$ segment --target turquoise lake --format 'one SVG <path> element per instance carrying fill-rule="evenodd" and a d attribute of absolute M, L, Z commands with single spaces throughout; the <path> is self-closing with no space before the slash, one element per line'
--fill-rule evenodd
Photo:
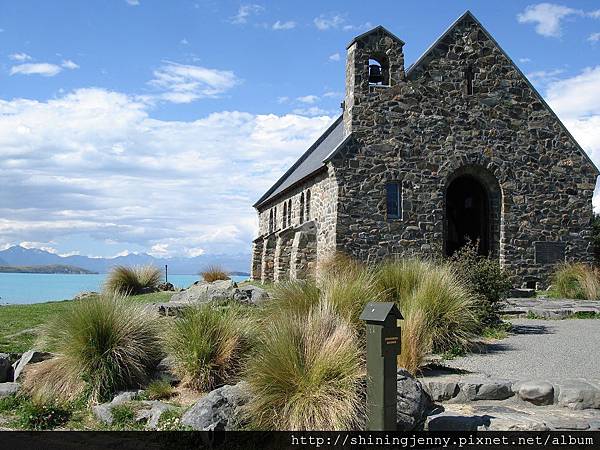
<path fill-rule="evenodd" d="M 11 273 L 0 273 L 0 304 L 27 304 L 59 300 L 71 299 L 78 293 L 84 291 L 100 291 L 107 274 L 33 274 Z M 185 288 L 199 280 L 199 275 L 169 275 L 169 281 L 179 288 Z M 244 276 L 233 276 L 232 280 L 241 281 L 248 278 Z"/>

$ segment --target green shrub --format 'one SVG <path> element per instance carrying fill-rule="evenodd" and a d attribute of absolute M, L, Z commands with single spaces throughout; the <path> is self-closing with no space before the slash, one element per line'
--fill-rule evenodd
<path fill-rule="evenodd" d="M 254 399 L 248 404 L 247 410 L 252 427 L 257 429 L 278 430 L 349 430 L 358 428 L 362 419 L 360 387 L 365 375 L 363 365 L 361 348 L 356 333 L 350 325 L 336 313 L 333 306 L 323 302 L 314 306 L 306 313 L 294 312 L 285 319 L 265 329 L 256 350 L 248 360 L 245 376 Z"/>
<path fill-rule="evenodd" d="M 22 428 L 30 430 L 49 430 L 66 424 L 71 416 L 71 411 L 66 407 L 51 403 L 42 403 L 27 401 L 22 403 L 17 411 L 18 415 L 17 424 Z"/>
<path fill-rule="evenodd" d="M 115 293 L 129 295 L 135 295 L 157 291 L 161 280 L 162 274 L 159 268 L 150 265 L 142 266 L 129 267 L 123 266 L 115 266 L 109 273 L 105 282 L 105 290 L 110 293 Z"/>
<path fill-rule="evenodd" d="M 376 274 L 378 288 L 386 300 L 396 302 L 404 318 L 402 325 L 402 351 L 399 358 L 399 364 L 414 374 L 430 351 L 446 352 L 452 349 L 466 349 L 470 345 L 477 323 L 475 312 L 476 302 L 474 296 L 448 264 L 415 258 L 406 258 L 385 263 L 380 266 Z"/>
<path fill-rule="evenodd" d="M 479 255 L 476 245 L 465 245 L 449 259 L 457 275 L 463 279 L 466 285 L 477 297 L 477 304 L 475 309 L 480 326 L 479 332 L 486 326 L 492 325 L 500 322 L 500 312 L 502 304 L 511 288 L 511 283 L 508 274 L 501 268 L 499 261 Z"/>
<path fill-rule="evenodd" d="M 600 299 L 600 275 L 597 269 L 581 263 L 567 263 L 558 266 L 553 274 L 552 283 L 553 290 L 562 298 L 597 300 Z"/>
<path fill-rule="evenodd" d="M 135 412 L 131 405 L 125 403 L 114 406 L 111 410 L 111 412 L 113 419 L 112 427 L 119 428 L 128 428 L 135 425 Z"/>
<path fill-rule="evenodd" d="M 222 268 L 221 266 L 217 265 L 210 265 L 203 270 L 200 274 L 205 282 L 212 282 L 220 280 L 229 280 L 230 278 L 229 273 Z"/>
<path fill-rule="evenodd" d="M 161 356 L 157 318 L 141 306 L 128 302 L 125 297 L 102 295 L 95 298 L 73 302 L 69 309 L 59 315 L 45 327 L 41 339 L 59 355 L 55 358 L 33 365 L 26 375 L 24 387 L 35 398 L 39 400 L 60 399 L 65 401 L 72 400 L 84 394 L 88 395 L 92 401 L 108 398 L 117 391 L 139 386 L 146 381 L 148 372 L 153 369 Z"/>
<path fill-rule="evenodd" d="M 175 394 L 175 390 L 168 381 L 164 380 L 154 380 L 146 387 L 145 392 L 147 397 L 151 400 L 156 400 L 167 399 L 171 397 Z"/>
<path fill-rule="evenodd" d="M 166 332 L 165 344 L 167 351 L 173 362 L 175 371 L 182 379 L 184 385 L 197 390 L 210 390 L 216 385 L 230 380 L 239 371 L 241 358 L 249 348 L 251 330 L 249 322 L 243 315 L 240 308 L 233 305 L 226 307 L 221 307 L 208 303 L 185 309 L 181 318 L 176 318 Z"/>

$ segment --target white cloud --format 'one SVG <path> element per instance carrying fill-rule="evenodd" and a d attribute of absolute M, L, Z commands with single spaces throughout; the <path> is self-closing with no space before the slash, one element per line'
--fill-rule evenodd
<path fill-rule="evenodd" d="M 278 97 L 277 98 L 277 103 L 281 104 L 286 103 L 290 100 L 288 96 L 280 96 Z"/>
<path fill-rule="evenodd" d="M 0 244 L 36 241 L 45 244 L 75 235 L 87 237 L 100 245 L 108 240 L 118 243 L 123 248 L 147 249 L 157 254 L 187 256 L 201 253 L 230 253 L 248 252 L 256 230 L 256 215 L 251 206 L 333 120 L 332 116 L 307 117 L 295 114 L 277 115 L 257 115 L 234 111 L 214 113 L 192 121 L 166 121 L 150 117 L 151 105 L 125 94 L 90 88 L 77 90 L 47 101 L 23 99 L 0 99 Z"/>
<path fill-rule="evenodd" d="M 332 29 L 336 29 L 342 27 L 346 21 L 346 20 L 342 15 L 338 14 L 332 14 L 328 15 L 324 14 L 319 15 L 321 16 L 315 18 L 313 21 L 316 28 L 322 31 Z"/>
<path fill-rule="evenodd" d="M 71 60 L 66 59 L 68 60 L 62 60 L 62 67 L 70 70 L 79 69 L 80 67 L 80 66 Z"/>
<path fill-rule="evenodd" d="M 598 10 L 592 11 L 586 14 L 589 16 L 589 17 L 599 19 L 600 17 L 600 9 Z"/>
<path fill-rule="evenodd" d="M 138 0 L 125 0 L 127 4 L 132 6 L 136 6 L 140 5 L 140 1 Z"/>
<path fill-rule="evenodd" d="M 548 87 L 545 97 L 549 104 L 564 122 L 567 127 L 595 163 L 600 168 L 600 66 L 585 68 L 580 74 L 570 78 L 553 82 Z M 594 196 L 594 207 L 596 211 L 600 212 L 600 182 L 598 182 Z"/>
<path fill-rule="evenodd" d="M 14 53 L 10 55 L 9 54 L 9 59 L 14 60 L 12 61 L 24 62 L 32 59 L 33 58 L 29 55 L 25 53 L 21 52 L 22 53 Z"/>
<path fill-rule="evenodd" d="M 519 62 L 522 63 L 527 63 L 531 62 L 531 59 L 529 58 L 519 58 Z"/>
<path fill-rule="evenodd" d="M 307 104 L 312 104 L 318 101 L 319 101 L 319 97 L 315 95 L 305 95 L 307 96 L 302 96 L 297 98 L 297 101 Z"/>
<path fill-rule="evenodd" d="M 10 74 L 13 75 L 17 74 L 32 75 L 40 75 L 49 77 L 54 76 L 61 72 L 62 68 L 58 65 L 47 63 L 26 63 L 11 67 Z"/>
<path fill-rule="evenodd" d="M 341 58 L 340 53 L 335 53 L 329 56 L 329 60 L 334 61 L 340 61 Z"/>
<path fill-rule="evenodd" d="M 344 93 L 342 92 L 332 91 L 328 91 L 323 94 L 323 97 L 330 98 L 340 98 L 344 96 Z"/>
<path fill-rule="evenodd" d="M 536 32 L 542 36 L 551 37 L 560 37 L 562 34 L 561 21 L 570 16 L 580 16 L 584 14 L 583 11 L 565 6 L 551 3 L 539 3 L 539 4 L 527 6 L 525 10 L 517 15 L 517 19 L 519 23 L 534 23 Z"/>
<path fill-rule="evenodd" d="M 539 86 L 544 86 L 552 82 L 559 80 L 559 75 L 565 72 L 563 69 L 553 69 L 551 70 L 542 70 L 530 72 L 526 74 L 527 78 L 533 83 Z"/>
<path fill-rule="evenodd" d="M 327 116 L 332 114 L 332 111 L 330 111 L 314 106 L 306 108 L 297 108 L 292 111 L 295 114 L 307 116 L 311 117 L 322 116 Z"/>
<path fill-rule="evenodd" d="M 288 21 L 282 22 L 278 20 L 273 24 L 272 29 L 275 30 L 288 30 L 292 29 L 296 27 L 296 23 L 293 21 Z"/>
<path fill-rule="evenodd" d="M 252 15 L 256 15 L 262 13 L 266 9 L 262 6 L 257 4 L 246 4 L 240 6 L 236 15 L 230 18 L 231 23 L 236 24 L 245 24 Z"/>
<path fill-rule="evenodd" d="M 180 44 L 185 45 L 189 45 L 189 41 L 185 38 L 183 38 L 180 42 Z"/>
<path fill-rule="evenodd" d="M 578 118 L 593 115 L 600 115 L 600 66 L 584 69 L 581 74 L 570 78 L 554 82 L 548 86 L 546 95 L 548 100 L 556 111 L 563 117 L 571 118 L 578 117 Z"/>
<path fill-rule="evenodd" d="M 590 34 L 588 38 L 586 39 L 590 42 L 595 43 L 600 41 L 600 32 L 597 32 Z"/>
<path fill-rule="evenodd" d="M 215 97 L 227 91 L 236 85 L 241 82 L 231 71 L 223 70 L 211 69 L 199 66 L 179 64 L 168 61 L 153 73 L 154 77 L 148 84 L 164 92 L 159 95 L 161 99 L 175 103 L 188 103 L 202 98 Z"/>

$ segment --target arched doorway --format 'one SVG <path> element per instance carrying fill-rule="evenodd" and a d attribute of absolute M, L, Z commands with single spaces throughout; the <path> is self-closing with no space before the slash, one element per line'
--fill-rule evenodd
<path fill-rule="evenodd" d="M 478 243 L 479 254 L 488 256 L 492 254 L 494 245 L 491 241 L 492 237 L 492 208 L 490 202 L 490 194 L 482 182 L 471 174 L 460 174 L 451 180 L 446 189 L 446 218 L 445 249 L 446 255 L 450 256 L 463 246 L 469 242 Z"/>

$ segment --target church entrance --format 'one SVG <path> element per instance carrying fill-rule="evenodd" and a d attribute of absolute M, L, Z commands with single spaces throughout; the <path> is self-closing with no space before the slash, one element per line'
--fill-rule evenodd
<path fill-rule="evenodd" d="M 445 249 L 446 255 L 450 256 L 467 243 L 478 243 L 479 255 L 490 255 L 491 245 L 490 239 L 491 233 L 491 216 L 490 197 L 485 186 L 475 177 L 469 173 L 454 178 L 448 186 L 446 192 L 446 220 Z"/>

